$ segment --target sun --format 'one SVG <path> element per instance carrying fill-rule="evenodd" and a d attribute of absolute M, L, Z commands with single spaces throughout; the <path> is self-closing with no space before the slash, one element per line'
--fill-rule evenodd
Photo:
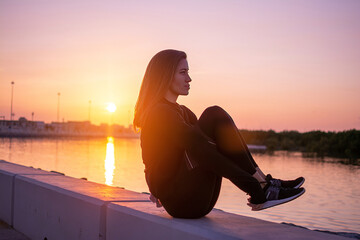
<path fill-rule="evenodd" d="M 106 108 L 110 113 L 111 113 L 115 112 L 117 108 L 115 104 L 111 102 L 109 103 L 108 104 Z"/>

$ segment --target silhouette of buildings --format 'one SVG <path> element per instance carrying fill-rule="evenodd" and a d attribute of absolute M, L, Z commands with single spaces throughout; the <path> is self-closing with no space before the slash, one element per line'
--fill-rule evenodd
<path fill-rule="evenodd" d="M 0 137 L 104 137 L 108 136 L 130 138 L 138 138 L 139 134 L 134 132 L 132 126 L 126 127 L 116 124 L 112 124 L 111 126 L 107 124 L 94 125 L 89 121 L 79 121 L 57 122 L 46 123 L 42 121 L 29 121 L 24 117 L 20 117 L 19 120 L 0 120 Z"/>

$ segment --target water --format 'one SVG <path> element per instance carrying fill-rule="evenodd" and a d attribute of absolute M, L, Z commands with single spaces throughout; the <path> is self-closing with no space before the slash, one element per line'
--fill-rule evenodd
<path fill-rule="evenodd" d="M 274 176 L 289 179 L 295 178 L 301 175 L 306 178 L 305 184 L 306 192 L 303 196 L 289 203 L 259 212 L 252 212 L 247 205 L 247 196 L 228 181 L 224 179 L 219 199 L 215 207 L 230 212 L 275 222 L 287 222 L 313 229 L 326 230 L 340 232 L 360 232 L 360 179 L 360 167 L 342 164 L 336 159 L 327 158 L 323 159 L 303 158 L 300 153 L 277 152 L 273 155 L 254 155 L 255 160 L 265 173 L 270 173 Z M 139 192 L 148 192 L 144 177 L 139 139 L 120 139 L 116 138 L 82 139 L 19 139 L 0 138 L 0 159 L 28 166 L 49 170 L 54 170 L 78 178 L 85 177 L 90 181 L 116 186 Z"/>

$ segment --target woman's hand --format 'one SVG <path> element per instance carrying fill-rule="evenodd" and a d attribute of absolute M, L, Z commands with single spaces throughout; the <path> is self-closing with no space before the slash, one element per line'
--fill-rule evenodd
<path fill-rule="evenodd" d="M 156 203 L 156 207 L 160 208 L 161 206 L 162 208 L 162 205 L 159 199 L 158 199 L 153 195 L 150 193 L 150 197 L 149 198 L 151 202 Z"/>

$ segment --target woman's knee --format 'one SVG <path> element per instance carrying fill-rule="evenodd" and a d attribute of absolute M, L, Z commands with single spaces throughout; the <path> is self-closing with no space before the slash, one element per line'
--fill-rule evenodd
<path fill-rule="evenodd" d="M 226 117 L 228 117 L 228 113 L 222 108 L 219 106 L 216 105 L 206 108 L 200 117 L 199 120 L 202 119 L 216 119 Z"/>
<path fill-rule="evenodd" d="M 212 106 L 205 109 L 205 110 L 200 117 L 198 123 L 198 125 L 203 132 L 205 134 L 209 137 L 213 139 L 215 139 L 215 132 L 217 128 L 221 125 L 226 124 L 232 124 L 233 122 L 231 118 L 227 112 L 222 108 L 218 106 Z"/>

